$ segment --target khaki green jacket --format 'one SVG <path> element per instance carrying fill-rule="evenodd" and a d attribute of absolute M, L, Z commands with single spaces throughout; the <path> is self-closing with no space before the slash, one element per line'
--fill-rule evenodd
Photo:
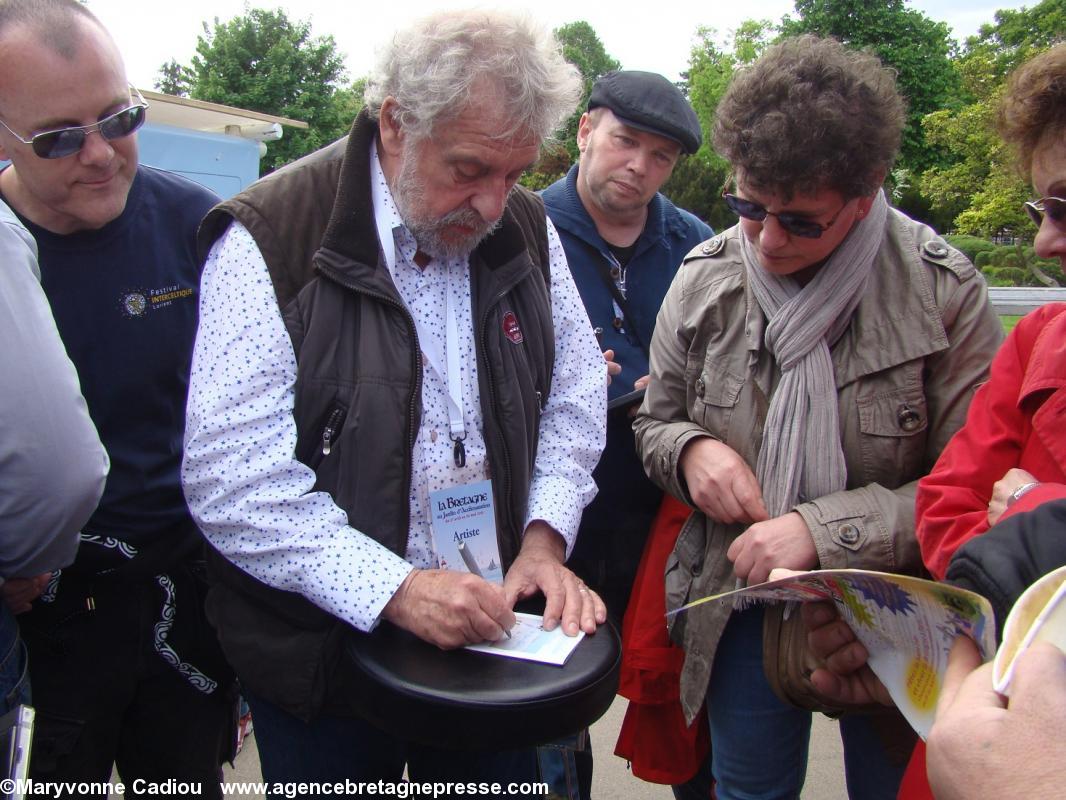
<path fill-rule="evenodd" d="M 847 330 L 831 349 L 838 393 L 841 435 L 848 476 L 846 490 L 796 505 L 812 534 L 821 568 L 861 568 L 914 573 L 922 569 L 914 532 L 914 497 L 917 479 L 928 472 L 952 434 L 962 425 L 974 390 L 987 377 L 988 365 L 1003 337 L 1001 326 L 988 301 L 985 282 L 964 255 L 949 247 L 929 228 L 892 209 L 886 223 L 886 235 L 866 291 Z M 683 447 L 695 437 L 714 436 L 738 452 L 754 471 L 769 401 L 781 373 L 763 344 L 765 319 L 747 285 L 737 226 L 697 247 L 686 258 L 661 308 L 651 349 L 651 382 L 635 425 L 638 447 L 649 475 L 666 490 L 692 504 L 678 466 Z M 725 551 L 746 526 L 717 523 L 696 510 L 683 529 L 666 569 L 667 609 L 733 588 L 736 580 Z M 703 703 L 717 645 L 731 610 L 725 604 L 710 603 L 671 618 L 672 634 L 686 649 L 680 696 L 690 721 Z"/>

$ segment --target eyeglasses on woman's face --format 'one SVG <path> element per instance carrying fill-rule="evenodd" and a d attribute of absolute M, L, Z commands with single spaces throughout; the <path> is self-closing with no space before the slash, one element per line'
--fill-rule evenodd
<path fill-rule="evenodd" d="M 816 239 L 832 227 L 848 204 L 847 201 L 829 221 L 823 224 L 815 221 L 806 216 L 785 212 L 779 213 L 769 212 L 763 205 L 724 191 L 723 197 L 728 207 L 740 217 L 757 222 L 763 222 L 767 216 L 774 216 L 782 228 L 790 234 L 803 238 Z"/>
<path fill-rule="evenodd" d="M 1048 197 L 1025 202 L 1024 207 L 1029 216 L 1038 228 L 1042 225 L 1045 214 L 1057 227 L 1066 227 L 1066 198 Z"/>

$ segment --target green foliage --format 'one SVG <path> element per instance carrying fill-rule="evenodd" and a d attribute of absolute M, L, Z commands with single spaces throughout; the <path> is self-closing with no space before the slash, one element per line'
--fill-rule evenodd
<path fill-rule="evenodd" d="M 1009 334 L 1021 319 L 1023 315 L 1001 315 L 1000 320 L 1005 334 Z"/>
<path fill-rule="evenodd" d="M 851 47 L 871 50 L 898 73 L 897 83 L 908 104 L 908 117 L 901 148 L 901 165 L 917 173 L 938 162 L 942 156 L 925 142 L 921 120 L 926 114 L 956 105 L 961 87 L 959 76 L 951 60 L 954 47 L 947 24 L 929 18 L 921 12 L 907 7 L 903 0 L 796 0 L 797 19 L 786 15 L 781 24 L 782 35 L 789 36 L 808 33 L 834 37 Z"/>
<path fill-rule="evenodd" d="M 561 26 L 554 31 L 555 37 L 561 44 L 564 58 L 579 70 L 583 81 L 583 92 L 577 109 L 567 122 L 559 138 L 570 154 L 570 163 L 575 162 L 578 157 L 576 139 L 580 117 L 585 110 L 592 87 L 598 78 L 607 73 L 621 68 L 621 63 L 608 54 L 603 44 L 589 23 L 585 21 L 576 21 Z"/>
<path fill-rule="evenodd" d="M 755 61 L 771 41 L 776 29 L 769 20 L 746 20 L 734 31 L 727 45 L 720 45 L 716 29 L 700 27 L 690 57 L 688 69 L 684 75 L 685 89 L 699 120 L 705 140 L 697 153 L 680 161 L 662 191 L 676 204 L 708 222 L 717 231 L 734 225 L 737 220 L 720 199 L 720 193 L 729 176 L 729 165 L 713 149 L 712 137 L 714 112 L 736 69 Z"/>
<path fill-rule="evenodd" d="M 953 164 L 931 168 L 921 176 L 921 189 L 934 203 L 954 214 L 954 225 L 959 232 L 991 237 L 1002 230 L 1024 231 L 1027 218 L 1022 207 L 1028 191 L 1025 184 L 1011 168 L 1011 156 L 994 130 L 995 109 L 1002 88 L 998 87 L 987 99 L 979 100 L 956 112 L 941 111 L 930 114 L 923 120 L 928 141 L 940 146 L 956 159 Z"/>
<path fill-rule="evenodd" d="M 989 254 L 996 248 L 995 244 L 983 238 L 962 234 L 944 236 L 948 243 L 963 253 L 978 267 L 985 265 L 978 263 L 983 254 Z M 988 263 L 986 255 L 986 263 Z"/>
<path fill-rule="evenodd" d="M 173 59 L 161 65 L 158 79 L 154 83 L 155 89 L 166 94 L 178 97 L 188 97 L 191 83 L 193 79 L 192 70 Z"/>
<path fill-rule="evenodd" d="M 1028 181 L 1014 172 L 1012 156 L 994 129 L 995 116 L 1007 76 L 1019 64 L 1049 46 L 1066 31 L 1066 0 L 1045 0 L 1034 7 L 996 12 L 995 23 L 982 26 L 978 35 L 969 38 L 957 64 L 969 104 L 960 109 L 936 111 L 925 116 L 923 127 L 927 141 L 950 155 L 950 162 L 930 168 L 920 178 L 921 190 L 939 207 L 952 213 L 957 231 L 990 236 L 1002 231 L 1028 237 L 1034 232 L 1021 206 L 1029 195 Z"/>
<path fill-rule="evenodd" d="M 990 75 L 1000 84 L 1014 68 L 1026 60 L 1062 40 L 1066 27 L 1066 0 L 1044 0 L 1036 5 L 1015 10 L 1011 9 L 997 11 L 994 16 L 995 22 L 981 26 L 978 34 L 967 39 L 964 62 L 978 56 L 990 69 Z"/>
<path fill-rule="evenodd" d="M 701 27 L 697 30 L 695 43 L 690 54 L 689 67 L 684 76 L 688 96 L 700 122 L 704 135 L 704 142 L 699 154 L 708 163 L 716 164 L 724 171 L 728 165 L 714 152 L 711 140 L 715 111 L 737 68 L 755 62 L 771 41 L 776 29 L 769 20 L 746 20 L 733 32 L 728 49 L 719 44 L 717 31 L 713 28 Z"/>
<path fill-rule="evenodd" d="M 723 230 L 735 224 L 736 218 L 721 201 L 720 194 L 726 175 L 723 169 L 696 154 L 682 157 L 676 165 L 670 178 L 663 186 L 661 190 L 674 204 L 692 213 L 709 224 L 716 231 Z"/>
<path fill-rule="evenodd" d="M 1025 286 L 1034 287 L 1066 285 L 1066 279 L 1057 260 L 1038 258 L 1033 247 L 1021 244 L 1002 245 L 968 236 L 946 237 L 950 243 L 968 255 L 992 286 Z"/>
<path fill-rule="evenodd" d="M 1009 266 L 1003 267 L 990 267 L 983 270 L 991 285 L 1000 286 L 1026 286 L 1027 271 L 1019 267 Z"/>
<path fill-rule="evenodd" d="M 261 169 L 267 172 L 329 143 L 347 132 L 355 112 L 363 103 L 357 85 L 346 89 L 342 85 L 345 75 L 343 55 L 338 52 L 332 36 L 312 37 L 309 21 L 289 21 L 284 11 L 253 8 L 223 24 L 216 18 L 212 27 L 205 23 L 190 65 L 186 67 L 170 62 L 162 67 L 160 83 L 180 89 L 185 80 L 189 97 L 306 121 L 310 125 L 306 131 L 286 128 L 282 139 L 271 144 Z"/>

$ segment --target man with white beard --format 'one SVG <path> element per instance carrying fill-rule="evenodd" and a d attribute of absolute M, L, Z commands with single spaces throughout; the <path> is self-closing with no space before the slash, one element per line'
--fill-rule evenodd
<path fill-rule="evenodd" d="M 442 648 L 499 639 L 514 625 L 513 603 L 539 591 L 545 595 L 545 627 L 592 633 L 607 617 L 602 600 L 565 567 L 583 508 L 596 492 L 591 473 L 604 442 L 606 369 L 543 203 L 515 182 L 536 161 L 541 144 L 574 109 L 580 81 L 550 35 L 521 18 L 495 11 L 437 14 L 397 34 L 367 86 L 366 105 L 348 137 L 281 170 L 213 210 L 200 230 L 206 266 L 189 404 L 184 483 L 192 511 L 217 553 L 209 611 L 251 705 L 264 776 L 270 782 L 337 779 L 400 780 L 405 763 L 412 780 L 537 780 L 534 749 L 463 755 L 411 745 L 365 723 L 343 690 L 346 675 L 338 652 L 346 625 L 368 632 L 383 618 Z M 488 480 L 503 584 L 446 568 L 432 534 L 431 492 L 459 492 Z"/>

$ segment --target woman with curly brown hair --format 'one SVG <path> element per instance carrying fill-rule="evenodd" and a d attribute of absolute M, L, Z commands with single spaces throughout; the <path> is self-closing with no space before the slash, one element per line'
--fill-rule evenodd
<path fill-rule="evenodd" d="M 912 511 L 915 485 L 962 422 L 970 398 L 1002 336 L 982 279 L 969 262 L 928 228 L 888 206 L 881 185 L 897 154 L 905 113 L 892 73 L 873 56 L 806 35 L 774 45 L 756 64 L 738 74 L 718 106 L 714 134 L 716 149 L 733 164 L 733 179 L 723 198 L 741 221 L 689 254 L 663 304 L 651 349 L 651 383 L 636 423 L 639 446 L 651 478 L 695 508 L 667 564 L 667 608 L 766 578 L 772 568 L 858 567 L 900 572 L 921 570 Z M 792 625 L 775 612 L 707 604 L 672 618 L 672 636 L 686 649 L 680 698 L 690 720 L 707 700 L 717 797 L 722 798 L 798 798 L 805 774 L 811 715 L 774 695 L 763 669 L 764 616 L 771 645 Z M 886 744 L 900 729 L 860 714 L 841 720 L 850 796 L 893 798 L 912 740 L 905 736 L 894 754 Z"/>

